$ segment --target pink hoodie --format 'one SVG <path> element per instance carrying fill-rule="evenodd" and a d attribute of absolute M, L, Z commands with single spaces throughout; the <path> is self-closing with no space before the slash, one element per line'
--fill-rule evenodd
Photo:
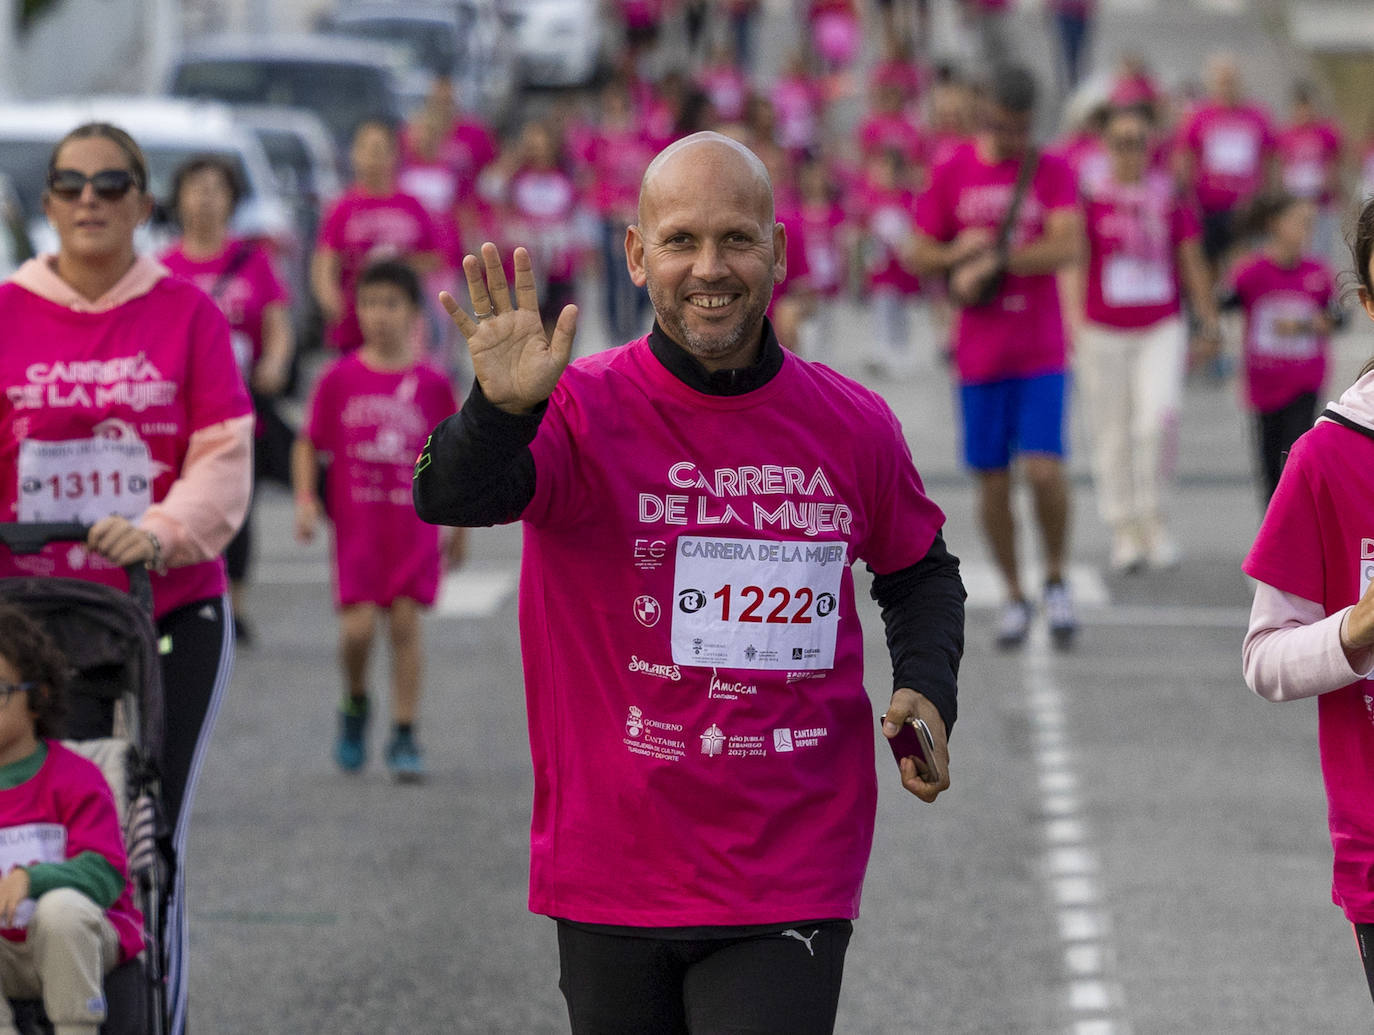
<path fill-rule="evenodd" d="M 169 567 L 180 567 L 216 558 L 223 551 L 246 516 L 250 495 L 254 419 L 251 412 L 206 425 L 190 433 L 178 474 L 163 499 L 149 507 L 136 524 L 156 535 L 163 546 L 164 560 Z M 143 255 L 103 298 L 88 301 L 57 275 L 54 255 L 42 255 L 23 264 L 9 282 L 41 298 L 77 313 L 105 314 L 151 293 L 170 272 L 154 259 Z"/>

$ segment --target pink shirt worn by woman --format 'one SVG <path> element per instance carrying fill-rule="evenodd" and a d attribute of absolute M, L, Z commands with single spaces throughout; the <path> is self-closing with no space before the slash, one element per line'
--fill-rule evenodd
<path fill-rule="evenodd" d="M 142 256 L 105 296 L 91 303 L 58 276 L 53 255 L 29 260 L 0 289 L 0 324 L 22 348 L 0 349 L 0 519 L 12 521 L 93 520 L 119 512 L 159 538 L 168 572 L 153 575 L 155 610 L 159 617 L 184 604 L 221 595 L 227 586 L 221 554 L 244 518 L 250 496 L 253 423 L 250 400 L 233 358 L 227 323 L 211 299 L 152 259 Z M 17 556 L 0 546 L 0 574 L 74 577 L 123 586 L 123 571 L 77 545 L 53 544 L 37 555 Z"/>

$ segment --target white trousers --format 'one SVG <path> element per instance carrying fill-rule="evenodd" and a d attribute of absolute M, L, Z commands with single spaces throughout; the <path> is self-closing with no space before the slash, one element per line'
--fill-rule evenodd
<path fill-rule="evenodd" d="M 1089 421 L 1095 486 L 1100 517 L 1115 529 L 1158 520 L 1163 516 L 1177 452 L 1179 417 L 1186 363 L 1187 331 L 1182 316 L 1175 316 L 1138 331 L 1127 331 L 1090 324 L 1083 325 L 1076 343 L 1077 383 L 1082 392 Z"/>
<path fill-rule="evenodd" d="M 103 910 L 86 896 L 70 888 L 60 888 L 43 894 L 37 901 L 24 942 L 0 941 L 0 1033 L 14 1028 L 6 998 L 42 998 L 47 1013 L 57 1032 L 92 1030 L 107 1017 L 102 980 L 119 962 L 119 942 L 117 933 Z"/>

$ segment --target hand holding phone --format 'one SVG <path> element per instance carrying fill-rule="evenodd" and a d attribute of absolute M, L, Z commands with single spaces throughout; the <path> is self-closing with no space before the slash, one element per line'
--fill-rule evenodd
<path fill-rule="evenodd" d="M 932 733 L 924 720 L 917 718 L 908 718 L 894 737 L 886 738 L 895 759 L 899 766 L 903 758 L 912 757 L 916 759 L 918 771 L 923 778 L 932 783 L 937 783 L 942 779 L 938 769 Z M 880 730 L 886 716 L 880 715 L 878 719 Z"/>

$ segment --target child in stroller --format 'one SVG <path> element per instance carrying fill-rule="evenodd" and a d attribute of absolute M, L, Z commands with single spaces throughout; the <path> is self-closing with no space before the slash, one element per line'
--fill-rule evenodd
<path fill-rule="evenodd" d="M 142 917 L 133 902 L 119 814 L 110 786 L 95 764 L 53 739 L 63 716 L 67 663 L 45 632 L 15 606 L 0 603 L 0 872 L 0 987 L 9 997 L 41 996 L 56 1035 L 94 1035 L 106 1017 L 104 975 L 143 950 Z M 0 1035 L 17 1031 L 9 1006 L 0 999 Z"/>

